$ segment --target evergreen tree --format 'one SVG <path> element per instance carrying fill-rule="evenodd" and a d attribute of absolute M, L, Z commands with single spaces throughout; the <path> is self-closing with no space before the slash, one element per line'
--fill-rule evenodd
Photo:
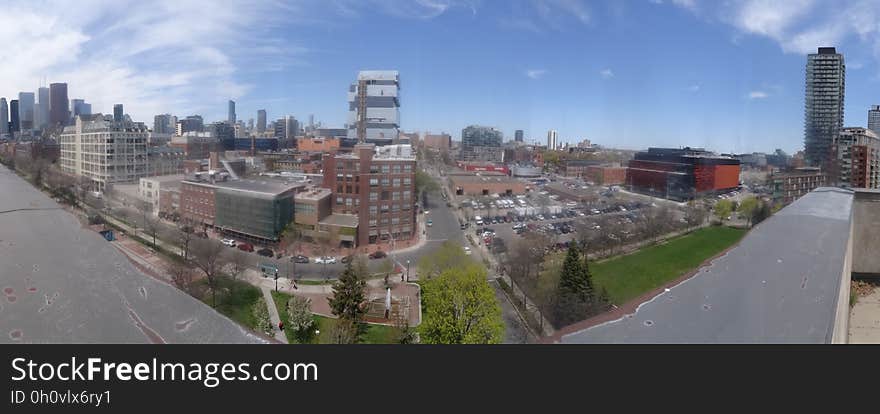
<path fill-rule="evenodd" d="M 357 273 L 352 265 L 351 261 L 348 262 L 344 271 L 336 282 L 332 285 L 333 295 L 328 300 L 333 314 L 340 318 L 353 322 L 359 322 L 364 311 L 360 306 L 365 300 L 365 294 L 366 282 L 363 276 Z"/>

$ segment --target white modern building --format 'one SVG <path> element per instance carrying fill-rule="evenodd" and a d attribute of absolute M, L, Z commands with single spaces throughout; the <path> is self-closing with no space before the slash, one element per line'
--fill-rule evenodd
<path fill-rule="evenodd" d="M 868 113 L 868 129 L 869 129 L 880 136 L 880 105 L 873 105 Z"/>
<path fill-rule="evenodd" d="M 60 137 L 61 154 L 60 163 L 62 171 L 72 175 L 86 177 L 94 183 L 93 190 L 103 191 L 109 183 L 133 183 L 149 174 L 147 148 L 149 131 L 143 123 L 109 121 L 98 114 L 93 116 L 85 116 L 77 117 L 74 125 L 65 127 Z"/>
<path fill-rule="evenodd" d="M 350 86 L 348 95 L 349 111 L 346 127 L 348 131 L 348 138 L 361 140 L 379 145 L 385 145 L 397 142 L 399 136 L 400 120 L 399 109 L 400 105 L 399 94 L 399 71 L 361 71 L 358 75 L 358 80 Z"/>
<path fill-rule="evenodd" d="M 558 148 L 558 132 L 555 130 L 549 130 L 547 136 L 547 146 L 549 150 L 554 150 Z"/>
<path fill-rule="evenodd" d="M 138 194 L 142 200 L 151 204 L 153 214 L 158 215 L 160 208 L 160 190 L 176 189 L 180 188 L 181 181 L 186 177 L 182 174 L 168 175 L 143 178 L 139 179 Z"/>

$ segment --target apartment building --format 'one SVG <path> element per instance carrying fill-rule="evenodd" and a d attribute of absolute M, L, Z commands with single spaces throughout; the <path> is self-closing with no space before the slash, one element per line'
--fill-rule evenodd
<path fill-rule="evenodd" d="M 357 236 L 355 240 L 357 246 L 402 240 L 409 240 L 417 234 L 415 177 L 416 161 L 411 145 L 392 145 L 377 147 L 373 143 L 357 144 L 351 153 L 324 157 L 323 180 L 322 186 L 332 191 L 331 206 L 333 214 L 357 216 Z"/>
<path fill-rule="evenodd" d="M 817 167 L 803 167 L 784 172 L 780 172 L 772 174 L 769 180 L 772 191 L 772 200 L 776 203 L 788 204 L 819 187 L 826 186 L 828 178 L 826 173 Z"/>
<path fill-rule="evenodd" d="M 144 124 L 126 121 L 118 122 L 106 119 L 100 114 L 93 116 L 78 116 L 74 125 L 65 127 L 60 137 L 60 164 L 62 171 L 70 175 L 86 177 L 93 183 L 93 190 L 102 191 L 111 183 L 135 183 L 139 178 L 149 175 L 147 144 L 149 131 Z"/>

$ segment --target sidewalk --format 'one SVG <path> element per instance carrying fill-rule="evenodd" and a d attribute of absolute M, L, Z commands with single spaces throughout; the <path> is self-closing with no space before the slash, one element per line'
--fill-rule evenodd
<path fill-rule="evenodd" d="M 272 323 L 274 332 L 275 332 L 274 337 L 282 343 L 288 343 L 286 335 L 282 330 L 278 329 L 280 319 L 276 305 L 271 294 L 271 290 L 267 287 L 261 284 L 260 288 L 268 308 L 270 319 Z"/>

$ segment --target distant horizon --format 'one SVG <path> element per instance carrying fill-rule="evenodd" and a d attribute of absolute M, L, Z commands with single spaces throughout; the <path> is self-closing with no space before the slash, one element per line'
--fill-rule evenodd
<path fill-rule="evenodd" d="M 551 128 L 559 131 L 559 141 L 575 144 L 584 138 L 605 146 L 632 148 L 693 146 L 724 153 L 771 152 L 778 148 L 793 154 L 804 147 L 804 56 L 829 45 L 845 55 L 847 64 L 846 126 L 866 126 L 869 107 L 880 103 L 880 67 L 880 27 L 864 23 L 880 20 L 880 2 L 807 0 L 773 4 L 748 0 L 720 4 L 703 0 L 608 2 L 519 0 L 510 2 L 444 1 L 341 1 L 330 4 L 315 0 L 292 2 L 232 0 L 222 8 L 187 0 L 149 2 L 97 0 L 90 8 L 58 0 L 38 4 L 17 0 L 0 17 L 0 33 L 13 40 L 0 53 L 6 65 L 0 69 L 0 96 L 11 98 L 57 81 L 68 83 L 68 98 L 90 102 L 95 113 L 112 114 L 112 104 L 122 103 L 132 118 L 152 126 L 153 116 L 170 112 L 180 118 L 200 113 L 207 122 L 227 119 L 228 99 L 236 102 L 236 118 L 246 122 L 264 108 L 270 121 L 293 115 L 305 126 L 311 113 L 327 127 L 345 128 L 348 88 L 361 70 L 399 70 L 401 78 L 401 131 L 445 132 L 460 140 L 461 129 L 472 124 L 495 126 L 509 139 L 517 129 L 539 144 Z M 196 14 L 203 24 L 192 28 L 188 20 Z M 190 26 L 184 36 L 173 29 Z"/>

